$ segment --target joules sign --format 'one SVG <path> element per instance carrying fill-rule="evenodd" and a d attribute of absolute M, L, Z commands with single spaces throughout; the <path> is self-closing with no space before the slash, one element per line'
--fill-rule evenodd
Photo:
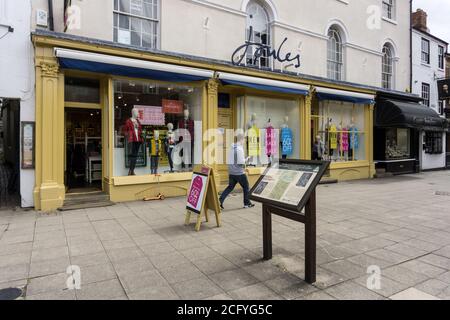
<path fill-rule="evenodd" d="M 232 56 L 232 61 L 233 65 L 242 65 L 244 60 L 247 59 L 249 53 L 252 53 L 251 62 L 252 65 L 256 65 L 256 63 L 260 58 L 271 57 L 275 60 L 281 63 L 288 62 L 295 62 L 294 67 L 298 69 L 301 65 L 301 59 L 300 54 L 294 55 L 290 52 L 283 54 L 282 51 L 283 47 L 289 38 L 286 37 L 276 50 L 271 47 L 271 46 L 251 41 L 251 35 L 253 34 L 253 30 L 254 29 L 250 28 L 249 37 L 244 44 L 238 47 L 234 52 Z"/>

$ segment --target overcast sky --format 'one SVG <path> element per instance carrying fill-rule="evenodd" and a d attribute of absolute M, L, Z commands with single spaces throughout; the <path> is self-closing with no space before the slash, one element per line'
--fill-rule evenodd
<path fill-rule="evenodd" d="M 430 33 L 450 43 L 450 0 L 413 0 L 413 8 L 414 12 L 417 8 L 420 8 L 427 12 L 428 16 L 428 28 L 430 29 Z"/>

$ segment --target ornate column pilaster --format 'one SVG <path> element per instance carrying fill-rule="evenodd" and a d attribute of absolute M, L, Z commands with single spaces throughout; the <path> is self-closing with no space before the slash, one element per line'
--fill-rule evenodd
<path fill-rule="evenodd" d="M 207 133 L 204 137 L 208 150 L 214 150 L 214 152 L 204 152 L 204 157 L 207 158 L 203 160 L 214 169 L 215 180 L 218 188 L 220 184 L 220 176 L 218 173 L 218 154 L 222 151 L 218 149 L 218 98 L 219 80 L 215 79 L 209 79 L 206 84 L 207 98 L 206 109 L 204 113 L 205 117 L 204 117 L 203 121 L 207 121 L 204 127 Z"/>
<path fill-rule="evenodd" d="M 35 204 L 36 209 L 45 211 L 49 211 L 62 207 L 65 195 L 64 178 L 64 79 L 63 75 L 59 72 L 59 67 L 56 60 L 36 63 L 36 174 L 36 183 L 34 192 Z"/>

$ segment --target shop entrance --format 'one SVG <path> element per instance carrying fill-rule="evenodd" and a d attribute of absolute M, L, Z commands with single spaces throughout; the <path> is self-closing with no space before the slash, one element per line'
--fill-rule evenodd
<path fill-rule="evenodd" d="M 65 108 L 65 125 L 66 156 L 65 163 L 65 184 L 67 187 L 67 193 L 81 193 L 102 191 L 102 140 L 101 136 L 102 130 L 102 121 L 101 110 L 97 109 L 71 108 Z"/>
<path fill-rule="evenodd" d="M 20 121 L 20 100 L 16 99 L 8 99 L 0 98 L 0 208 L 10 208 L 20 205 Z"/>
<path fill-rule="evenodd" d="M 230 149 L 233 142 L 231 136 L 227 136 L 226 131 L 229 130 L 233 130 L 233 112 L 231 108 L 219 108 L 218 117 L 218 123 L 219 129 L 223 134 L 223 138 L 218 147 L 218 150 L 222 150 L 223 153 L 222 156 L 224 163 L 218 166 L 218 170 L 220 177 L 221 187 L 225 188 L 228 183 L 228 167 L 226 163 L 227 157 Z"/>

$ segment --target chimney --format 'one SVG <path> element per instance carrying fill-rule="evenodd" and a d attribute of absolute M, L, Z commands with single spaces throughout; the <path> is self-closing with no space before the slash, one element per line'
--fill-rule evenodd
<path fill-rule="evenodd" d="M 424 32 L 428 32 L 430 31 L 427 26 L 427 14 L 424 10 L 420 9 L 417 9 L 417 11 L 413 13 L 412 14 L 412 21 L 413 27 L 418 29 Z"/>

